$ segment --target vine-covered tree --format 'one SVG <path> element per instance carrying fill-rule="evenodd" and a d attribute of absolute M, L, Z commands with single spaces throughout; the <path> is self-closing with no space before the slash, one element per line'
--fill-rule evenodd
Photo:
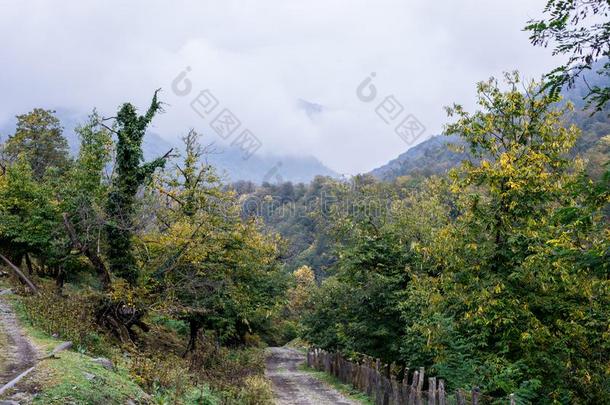
<path fill-rule="evenodd" d="M 132 249 L 133 225 L 133 218 L 135 211 L 135 198 L 139 188 L 147 181 L 157 168 L 163 167 L 171 151 L 164 156 L 143 164 L 142 142 L 147 128 L 156 114 L 162 110 L 162 105 L 158 98 L 157 90 L 146 113 L 140 116 L 132 104 L 126 103 L 121 106 L 115 119 L 117 128 L 112 130 L 117 135 L 115 170 L 111 188 L 106 206 L 107 223 L 105 228 L 108 247 L 107 256 L 112 274 L 124 279 L 132 286 L 136 284 L 139 272 Z"/>

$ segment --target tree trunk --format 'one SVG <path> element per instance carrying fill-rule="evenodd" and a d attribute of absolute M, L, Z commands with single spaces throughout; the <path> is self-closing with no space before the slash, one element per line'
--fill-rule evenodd
<path fill-rule="evenodd" d="M 64 269 L 60 266 L 57 268 L 55 281 L 56 283 L 56 294 L 61 295 L 63 291 L 63 287 L 65 282 L 65 273 Z"/>
<path fill-rule="evenodd" d="M 194 319 L 189 319 L 189 341 L 186 349 L 182 357 L 186 357 L 187 354 L 195 350 L 196 346 L 196 341 L 198 333 L 198 332 L 201 327 L 200 323 Z"/>
<path fill-rule="evenodd" d="M 110 275 L 102 259 L 91 249 L 87 245 L 83 245 L 78 238 L 77 234 L 68 217 L 68 213 L 63 213 L 64 225 L 70 237 L 73 246 L 88 258 L 96 270 L 104 291 L 108 291 L 111 283 Z"/>
<path fill-rule="evenodd" d="M 22 273 L 20 269 L 4 256 L 0 254 L 0 259 L 4 260 L 19 278 L 22 282 L 26 284 L 31 291 L 35 294 L 37 294 L 38 290 L 36 286 Z"/>
<path fill-rule="evenodd" d="M 32 276 L 33 274 L 33 269 L 31 261 L 28 253 L 25 254 L 25 259 L 28 270 L 28 275 Z"/>

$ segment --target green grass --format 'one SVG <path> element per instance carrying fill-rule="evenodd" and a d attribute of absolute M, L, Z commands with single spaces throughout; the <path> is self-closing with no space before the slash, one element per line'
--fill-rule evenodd
<path fill-rule="evenodd" d="M 34 399 L 34 404 L 94 404 L 125 403 L 128 399 L 139 400 L 145 400 L 148 396 L 134 383 L 125 376 L 106 369 L 96 363 L 89 357 L 78 353 L 68 351 L 59 354 L 60 358 L 45 360 L 37 368 L 36 372 L 50 377 L 47 383 L 43 385 L 43 391 Z M 86 373 L 96 376 L 92 379 L 87 379 Z"/>
<path fill-rule="evenodd" d="M 150 397 L 135 383 L 129 379 L 127 372 L 123 370 L 111 371 L 94 362 L 92 358 L 83 354 L 71 351 L 64 351 L 57 354 L 56 358 L 41 360 L 38 364 L 34 372 L 19 383 L 20 389 L 37 393 L 33 400 L 33 404 L 98 404 L 123 403 L 130 399 L 146 403 L 150 401 Z M 34 328 L 26 319 L 24 309 L 17 296 L 6 296 L 15 310 L 21 324 L 33 342 L 38 347 L 41 357 L 47 354 L 62 342 Z M 91 379 L 87 378 L 88 374 L 96 377 Z"/>
<path fill-rule="evenodd" d="M 301 364 L 299 369 L 308 373 L 320 380 L 326 383 L 340 392 L 350 399 L 358 402 L 364 405 L 374 405 L 374 403 L 370 397 L 354 388 L 350 385 L 343 383 L 334 376 L 322 371 L 318 371 L 309 367 L 305 364 Z"/>
<path fill-rule="evenodd" d="M 8 347 L 8 340 L 6 335 L 0 328 L 0 348 L 4 348 Z M 3 367 L 2 365 L 6 362 L 7 358 L 7 354 L 4 350 L 0 350 L 0 371 L 2 371 Z"/>

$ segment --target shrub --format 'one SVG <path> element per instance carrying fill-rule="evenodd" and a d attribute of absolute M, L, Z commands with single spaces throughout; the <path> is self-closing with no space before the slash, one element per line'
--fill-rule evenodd
<path fill-rule="evenodd" d="M 108 354 L 109 349 L 107 336 L 96 326 L 94 318 L 94 310 L 99 297 L 95 294 L 91 293 L 74 294 L 68 297 L 58 295 L 50 288 L 43 286 L 38 295 L 22 297 L 23 307 L 26 317 L 33 326 L 49 334 L 73 342 L 75 348 L 79 351 L 103 355 Z"/>
<path fill-rule="evenodd" d="M 271 388 L 264 376 L 265 360 L 264 350 L 256 347 L 240 348 L 228 348 L 217 345 L 213 334 L 209 333 L 204 336 L 199 336 L 197 348 L 190 356 L 190 370 L 199 382 L 206 382 L 221 399 L 222 403 L 233 404 L 265 404 L 272 403 Z"/>
<path fill-rule="evenodd" d="M 173 395 L 179 397 L 186 393 L 191 387 L 189 379 L 184 377 L 188 374 L 188 369 L 184 361 L 180 358 L 174 355 L 169 354 L 137 353 L 130 358 L 129 365 L 129 372 L 133 380 L 141 386 L 148 392 L 155 393 L 162 393 L 171 390 Z"/>
<path fill-rule="evenodd" d="M 235 398 L 237 403 L 245 405 L 258 405 L 273 404 L 273 395 L 269 380 L 262 376 L 257 375 L 244 378 L 244 385 L 240 388 L 238 393 Z"/>

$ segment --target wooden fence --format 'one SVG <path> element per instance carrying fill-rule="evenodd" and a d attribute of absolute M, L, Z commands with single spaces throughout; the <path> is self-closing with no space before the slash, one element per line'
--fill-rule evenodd
<path fill-rule="evenodd" d="M 332 353 L 319 349 L 310 349 L 307 354 L 307 363 L 308 367 L 331 374 L 343 383 L 350 384 L 356 389 L 370 396 L 376 405 L 473 405 L 482 405 L 492 401 L 482 396 L 477 388 L 470 391 L 458 390 L 453 393 L 446 392 L 444 381 L 433 377 L 428 377 L 425 383 L 425 368 L 410 370 L 405 367 L 400 374 L 405 376 L 400 380 L 392 371 L 393 367 L 381 364 L 380 360 L 364 356 L 361 361 L 355 362 L 348 360 L 338 353 Z M 511 395 L 505 402 L 511 405 L 516 405 L 515 396 Z"/>

